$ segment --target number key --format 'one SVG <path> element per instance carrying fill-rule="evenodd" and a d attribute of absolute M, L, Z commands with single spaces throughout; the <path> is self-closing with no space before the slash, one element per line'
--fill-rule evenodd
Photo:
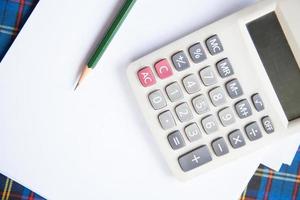
<path fill-rule="evenodd" d="M 175 82 L 171 84 L 166 87 L 166 92 L 169 98 L 172 102 L 179 100 L 184 97 L 183 96 L 183 95 L 179 85 L 177 82 Z"/>
<path fill-rule="evenodd" d="M 189 94 L 192 94 L 199 91 L 200 89 L 200 84 L 197 77 L 195 76 L 197 75 L 192 74 L 187 76 L 183 79 L 183 84 L 186 90 Z"/>
<path fill-rule="evenodd" d="M 155 91 L 151 93 L 150 93 L 148 97 L 151 104 L 154 109 L 157 110 L 162 108 L 166 106 L 167 106 L 167 104 L 165 98 L 163 96 L 162 92 L 159 90 L 157 90 Z"/>
<path fill-rule="evenodd" d="M 209 95 L 213 105 L 215 106 L 219 106 L 225 103 L 226 103 L 226 99 L 225 94 L 222 88 L 220 87 L 219 87 L 212 89 L 209 93 Z"/>
<path fill-rule="evenodd" d="M 220 120 L 223 125 L 224 126 L 228 126 L 234 123 L 235 123 L 235 119 L 234 114 L 231 108 L 228 107 L 222 110 L 218 113 Z"/>
<path fill-rule="evenodd" d="M 185 127 L 185 130 L 184 128 L 187 137 L 191 143 L 192 142 L 195 141 L 201 138 L 201 133 L 199 128 L 196 123 L 193 123 Z"/>
<path fill-rule="evenodd" d="M 209 86 L 217 83 L 217 79 L 214 72 L 213 71 L 211 67 L 207 67 L 203 69 L 200 72 L 200 76 L 202 81 L 205 86 Z"/>
<path fill-rule="evenodd" d="M 203 128 L 207 134 L 210 134 L 218 130 L 218 125 L 216 119 L 211 115 L 208 116 L 203 119 L 202 119 L 201 123 L 203 127 Z"/>
<path fill-rule="evenodd" d="M 192 119 L 193 117 L 192 113 L 187 103 L 181 103 L 183 104 L 179 104 L 175 109 L 176 115 L 177 113 L 178 119 L 182 122 L 186 122 Z"/>
<path fill-rule="evenodd" d="M 210 110 L 209 105 L 204 95 L 200 95 L 196 97 L 192 100 L 192 102 L 193 106 L 196 112 L 196 113 L 200 115 L 209 111 Z"/>

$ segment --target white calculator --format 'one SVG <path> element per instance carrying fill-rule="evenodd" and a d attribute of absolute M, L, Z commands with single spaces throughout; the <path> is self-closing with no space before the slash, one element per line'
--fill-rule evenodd
<path fill-rule="evenodd" d="M 205 27 L 145 56 L 130 64 L 127 71 L 129 81 L 140 108 L 170 168 L 176 177 L 183 180 L 215 168 L 252 152 L 269 144 L 275 139 L 279 139 L 300 131 L 300 0 L 261 0 L 254 5 Z"/>

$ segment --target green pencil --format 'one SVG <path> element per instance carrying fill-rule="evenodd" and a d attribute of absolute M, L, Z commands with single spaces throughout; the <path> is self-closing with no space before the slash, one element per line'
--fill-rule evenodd
<path fill-rule="evenodd" d="M 125 1 L 122 7 L 119 12 L 116 16 L 113 22 L 110 26 L 108 30 L 96 49 L 96 50 L 87 63 L 84 68 L 76 85 L 74 91 L 81 84 L 84 79 L 92 70 L 96 65 L 102 56 L 118 30 L 131 9 L 136 1 L 137 0 L 125 0 Z"/>

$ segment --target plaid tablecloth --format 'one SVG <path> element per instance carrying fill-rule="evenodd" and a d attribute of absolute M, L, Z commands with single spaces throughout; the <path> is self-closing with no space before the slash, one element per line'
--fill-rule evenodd
<path fill-rule="evenodd" d="M 26 21 L 39 0 L 0 0 L 0 63 L 9 48 L 18 34 L 22 27 Z"/>
<path fill-rule="evenodd" d="M 45 199 L 21 185 L 14 181 L 1 174 L 0 175 L 0 199 L 3 200 L 45 200 Z"/>
<path fill-rule="evenodd" d="M 242 194 L 240 200 L 300 200 L 300 145 L 291 165 L 283 164 L 278 172 L 267 167 L 263 165 L 260 165 L 251 179 L 248 184 L 246 188 Z"/>

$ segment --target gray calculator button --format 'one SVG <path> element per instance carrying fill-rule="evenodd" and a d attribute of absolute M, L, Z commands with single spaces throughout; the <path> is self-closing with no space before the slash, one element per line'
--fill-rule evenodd
<path fill-rule="evenodd" d="M 190 67 L 189 61 L 188 60 L 184 52 L 182 51 L 180 51 L 178 52 L 172 56 L 172 61 L 174 66 L 177 71 L 181 71 L 186 69 Z"/>
<path fill-rule="evenodd" d="M 242 94 L 243 96 L 243 91 L 239 82 L 237 79 L 234 79 L 226 83 L 226 88 L 229 95 L 232 99 L 234 99 L 241 96 Z"/>
<path fill-rule="evenodd" d="M 169 98 L 172 102 L 179 100 L 182 98 L 183 98 L 183 94 L 178 83 L 176 82 L 175 82 L 171 84 L 166 87 L 166 92 Z"/>
<path fill-rule="evenodd" d="M 203 128 L 207 134 L 210 134 L 217 131 L 218 129 L 218 125 L 216 120 L 214 116 L 210 115 L 201 120 L 201 125 L 202 123 Z"/>
<path fill-rule="evenodd" d="M 244 100 L 242 100 L 235 104 L 235 108 L 238 115 L 241 119 L 248 117 L 251 115 L 252 115 L 252 111 L 249 103 L 245 98 Z"/>
<path fill-rule="evenodd" d="M 252 96 L 252 101 L 255 108 L 258 112 L 264 110 L 264 104 L 259 94 L 256 94 Z"/>
<path fill-rule="evenodd" d="M 193 74 L 187 76 L 183 79 L 183 83 L 185 90 L 186 88 L 187 93 L 192 94 L 196 92 L 200 91 L 201 87 L 200 89 L 200 84 L 197 76 Z"/>
<path fill-rule="evenodd" d="M 269 116 L 266 116 L 262 118 L 262 123 L 265 131 L 269 134 L 274 132 L 274 127 L 272 122 Z"/>
<path fill-rule="evenodd" d="M 189 52 L 190 56 L 192 59 L 194 63 L 199 63 L 206 59 L 207 58 L 203 48 L 201 44 L 199 43 L 197 43 L 193 45 L 189 48 Z"/>
<path fill-rule="evenodd" d="M 176 125 L 173 117 L 170 111 L 166 111 L 162 113 L 158 116 L 158 118 L 162 128 L 165 130 L 175 127 L 175 125 Z"/>
<path fill-rule="evenodd" d="M 217 78 L 211 67 L 207 67 L 203 69 L 200 72 L 200 76 L 202 81 L 205 86 L 209 86 L 217 83 Z"/>
<path fill-rule="evenodd" d="M 260 128 L 259 128 L 257 123 L 255 122 L 253 122 L 251 123 L 247 125 L 246 124 L 245 130 L 248 137 L 250 141 L 256 140 L 262 137 L 262 134 Z"/>
<path fill-rule="evenodd" d="M 169 143 L 172 148 L 173 149 L 175 150 L 185 146 L 185 143 L 183 138 L 180 132 L 178 130 L 176 131 L 172 132 L 174 133 L 169 134 L 167 138 L 168 138 Z"/>
<path fill-rule="evenodd" d="M 222 78 L 223 78 L 233 75 L 234 73 L 232 66 L 228 58 L 226 58 L 222 60 L 217 63 L 217 68 L 218 72 Z"/>
<path fill-rule="evenodd" d="M 231 132 L 228 137 L 231 145 L 233 148 L 237 148 L 241 147 L 245 145 L 245 141 L 241 131 L 240 130 L 236 130 L 232 132 Z"/>
<path fill-rule="evenodd" d="M 194 150 L 179 157 L 178 161 L 180 166 L 184 172 L 189 171 L 206 163 L 212 160 L 212 158 L 209 151 L 207 146 L 200 146 L 200 147 Z"/>
<path fill-rule="evenodd" d="M 206 40 L 206 45 L 211 55 L 214 55 L 219 53 L 223 51 L 223 47 L 220 40 L 217 35 L 215 35 L 211 37 Z"/>
<path fill-rule="evenodd" d="M 219 138 L 217 139 L 212 142 L 212 146 L 213 150 L 216 155 L 217 156 L 221 156 L 227 154 L 229 151 L 224 139 L 225 138 Z"/>
<path fill-rule="evenodd" d="M 149 100 L 153 108 L 156 110 L 163 108 L 163 107 L 167 106 L 166 100 L 165 99 L 161 91 L 159 90 L 157 90 L 149 94 Z"/>
<path fill-rule="evenodd" d="M 209 111 L 210 110 L 208 102 L 204 95 L 200 95 L 196 97 L 192 100 L 192 102 L 193 106 L 196 112 L 196 113 L 200 115 L 205 113 Z"/>
<path fill-rule="evenodd" d="M 175 111 L 178 117 L 178 118 L 181 122 L 185 122 L 190 121 L 193 117 L 192 113 L 187 103 L 183 103 L 176 106 Z"/>
<path fill-rule="evenodd" d="M 212 89 L 209 93 L 210 98 L 213 105 L 215 106 L 219 106 L 225 103 L 226 103 L 226 99 L 225 94 L 222 88 L 221 87 L 217 87 L 217 88 Z"/>
<path fill-rule="evenodd" d="M 193 123 L 185 127 L 185 133 L 190 142 L 196 141 L 197 140 L 201 138 L 201 132 L 199 128 L 196 123 Z"/>
<path fill-rule="evenodd" d="M 234 114 L 231 108 L 228 107 L 220 111 L 219 112 L 218 114 L 221 122 L 223 125 L 224 126 L 228 126 L 234 123 L 235 123 L 236 120 L 235 119 Z"/>

